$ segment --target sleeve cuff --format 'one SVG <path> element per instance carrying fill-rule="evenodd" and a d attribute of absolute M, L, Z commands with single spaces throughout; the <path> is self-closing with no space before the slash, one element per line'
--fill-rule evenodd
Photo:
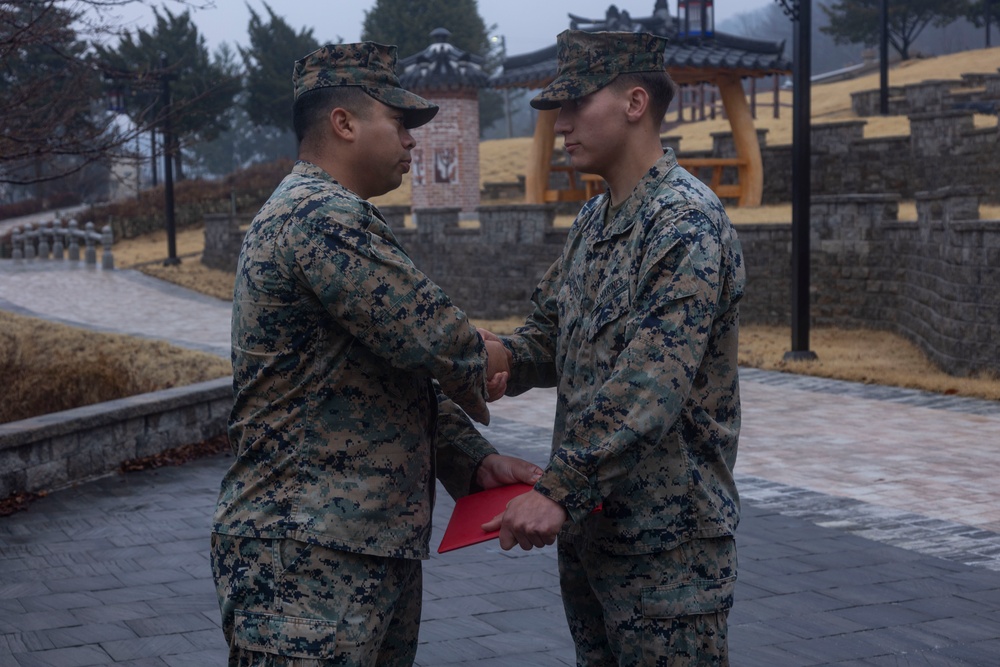
<path fill-rule="evenodd" d="M 601 504 L 602 500 L 598 495 L 597 488 L 587 477 L 558 457 L 554 457 L 540 479 L 536 483 L 534 489 L 543 495 L 564 507 L 571 521 L 578 522 L 588 515 Z"/>

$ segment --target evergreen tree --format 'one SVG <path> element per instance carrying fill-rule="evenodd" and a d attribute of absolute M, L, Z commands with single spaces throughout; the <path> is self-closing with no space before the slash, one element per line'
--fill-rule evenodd
<path fill-rule="evenodd" d="M 365 12 L 361 39 L 396 45 L 401 59 L 422 51 L 431 44 L 430 33 L 437 28 L 445 28 L 451 32 L 450 43 L 460 49 L 487 58 L 485 70 L 491 74 L 498 64 L 497 51 L 491 49 L 488 29 L 478 11 L 477 0 L 377 0 L 372 9 Z M 504 100 L 497 91 L 485 89 L 480 91 L 479 100 L 480 129 L 485 129 L 504 116 Z"/>
<path fill-rule="evenodd" d="M 990 40 L 990 46 L 1000 43 L 1000 22 L 1000 0 L 971 0 L 968 5 L 965 15 L 968 20 L 978 28 L 986 27 L 989 20 Z"/>
<path fill-rule="evenodd" d="M 490 48 L 487 29 L 479 13 L 476 0 L 377 0 L 372 9 L 366 11 L 361 39 L 396 45 L 401 59 L 425 49 L 431 43 L 430 32 L 442 26 L 451 32 L 451 43 L 461 49 L 477 55 L 486 56 Z"/>
<path fill-rule="evenodd" d="M 119 146 L 120 139 L 111 124 L 112 117 L 101 108 L 103 93 L 99 72 L 89 61 L 86 43 L 75 30 L 81 19 L 81 9 L 62 7 L 52 2 L 0 3 L 0 118 L 0 182 L 15 184 L 37 184 L 61 178 L 84 169 L 87 165 L 102 161 L 110 151 Z"/>
<path fill-rule="evenodd" d="M 910 48 L 915 40 L 928 25 L 941 26 L 947 25 L 966 13 L 968 4 L 965 0 L 890 0 L 888 6 L 888 41 L 904 61 L 910 59 Z M 829 5 L 819 5 L 831 22 L 822 31 L 832 36 L 838 44 L 849 43 L 862 43 L 868 46 L 878 45 L 880 38 L 880 0 L 840 0 Z"/>
<path fill-rule="evenodd" d="M 246 72 L 246 90 L 245 107 L 250 119 L 255 125 L 293 131 L 292 110 L 293 98 L 292 77 L 293 63 L 320 47 L 311 29 L 304 29 L 298 34 L 265 3 L 264 7 L 268 15 L 267 23 L 252 8 L 248 30 L 250 47 L 240 49 Z"/>
<path fill-rule="evenodd" d="M 227 128 L 227 111 L 241 88 L 240 73 L 231 56 L 224 50 L 214 58 L 210 57 L 205 40 L 191 20 L 189 10 L 177 15 L 164 8 L 164 15 L 154 8 L 156 23 L 152 31 L 138 30 L 134 34 L 126 32 L 115 49 L 97 47 L 99 56 L 108 68 L 124 80 L 131 82 L 131 94 L 127 98 L 126 110 L 137 126 L 161 125 L 163 114 L 161 88 L 162 78 L 168 77 L 171 96 L 170 121 L 174 142 L 172 151 L 177 179 L 183 179 L 182 146 L 212 140 Z"/>

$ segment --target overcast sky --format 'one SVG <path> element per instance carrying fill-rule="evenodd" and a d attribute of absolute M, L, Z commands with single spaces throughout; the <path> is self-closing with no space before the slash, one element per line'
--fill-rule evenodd
<path fill-rule="evenodd" d="M 487 26 L 496 25 L 493 34 L 505 36 L 508 55 L 516 55 L 549 46 L 555 42 L 555 35 L 569 27 L 568 13 L 589 18 L 603 18 L 609 6 L 614 4 L 634 17 L 651 16 L 656 0 L 499 0 L 479 0 L 478 9 Z M 314 36 L 322 43 L 334 42 L 341 38 L 347 42 L 359 41 L 365 12 L 374 6 L 376 0 L 271 0 L 270 7 L 297 31 L 305 27 L 312 28 Z M 212 52 L 222 42 L 245 45 L 249 18 L 248 5 L 263 16 L 267 16 L 263 0 L 215 0 L 212 8 L 192 10 L 192 19 L 206 39 Z M 715 0 L 716 21 L 720 22 L 739 14 L 775 4 L 775 0 Z M 126 28 L 149 28 L 153 23 L 153 12 L 148 6 L 133 4 L 114 11 L 126 20 Z M 155 3 L 175 13 L 183 12 L 186 6 L 170 0 Z M 677 0 L 668 0 L 671 14 L 676 16 Z M 196 4 L 210 4 L 205 0 L 194 0 Z"/>

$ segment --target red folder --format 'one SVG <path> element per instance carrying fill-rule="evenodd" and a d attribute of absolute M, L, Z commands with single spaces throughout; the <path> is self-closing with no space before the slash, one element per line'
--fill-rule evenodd
<path fill-rule="evenodd" d="M 518 483 L 490 489 L 463 497 L 458 499 L 437 552 L 442 553 L 499 537 L 499 531 L 487 532 L 482 529 L 482 524 L 486 523 L 505 510 L 508 502 L 518 496 L 532 490 L 532 485 L 522 483 Z"/>

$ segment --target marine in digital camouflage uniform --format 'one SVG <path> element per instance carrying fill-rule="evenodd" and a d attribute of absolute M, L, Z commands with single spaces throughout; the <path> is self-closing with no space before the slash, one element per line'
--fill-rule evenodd
<path fill-rule="evenodd" d="M 558 36 L 559 74 L 531 103 L 538 109 L 561 109 L 554 129 L 563 135 L 574 167 L 602 175 L 611 189 L 587 202 L 576 218 L 560 258 L 551 267 L 533 294 L 534 311 L 514 335 L 501 337 L 513 355 L 508 395 L 539 386 L 557 386 L 558 394 L 551 461 L 533 491 L 512 501 L 503 519 L 501 546 L 530 548 L 552 543 L 557 531 L 562 596 L 580 665 L 728 665 L 727 622 L 737 574 L 734 535 L 739 519 L 739 502 L 733 476 L 741 418 L 737 361 L 738 303 L 746 287 L 743 260 L 736 233 L 716 195 L 679 165 L 672 151 L 660 148 L 659 125 L 674 89 L 662 65 L 666 39 L 647 34 L 566 31 Z M 660 79 L 662 108 L 637 106 L 653 86 L 641 82 Z"/>
<path fill-rule="evenodd" d="M 415 656 L 421 597 L 421 560 L 428 557 L 435 476 L 456 497 L 476 488 L 536 479 L 541 470 L 525 461 L 497 455 L 466 416 L 488 423 L 487 346 L 459 308 L 410 261 L 376 207 L 365 199 L 399 186 L 414 143 L 408 129 L 430 121 L 438 107 L 400 88 L 394 72 L 396 48 L 369 42 L 326 46 L 295 63 L 293 79 L 300 158 L 256 216 L 244 240 L 237 271 L 232 324 L 234 403 L 228 432 L 237 457 L 223 480 L 213 529 L 212 558 L 231 665 L 411 665 Z"/>

